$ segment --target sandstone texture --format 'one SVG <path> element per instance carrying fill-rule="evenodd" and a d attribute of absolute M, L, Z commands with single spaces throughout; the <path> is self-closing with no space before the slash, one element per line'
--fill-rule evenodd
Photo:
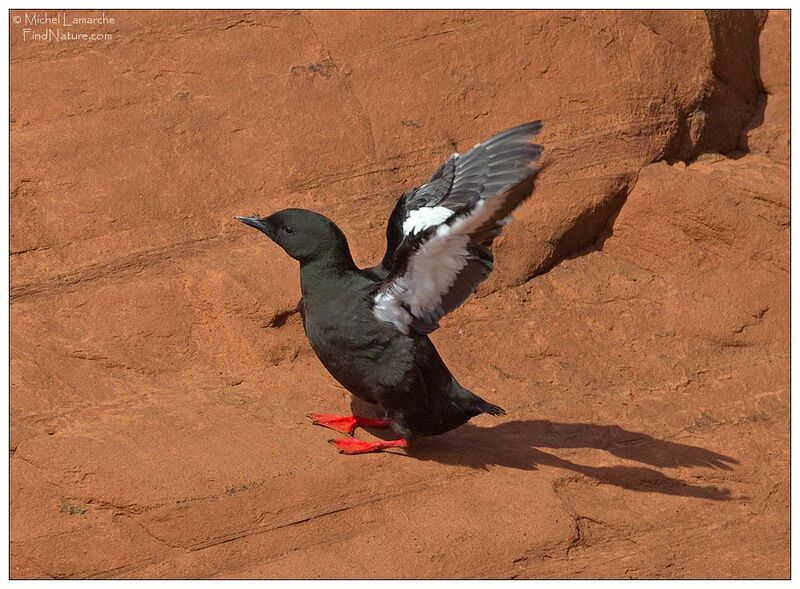
<path fill-rule="evenodd" d="M 20 25 L 11 25 L 10 573 L 13 578 L 390 577 L 480 578 L 789 578 L 789 11 L 219 11 L 119 11 L 113 23 L 82 27 L 114 36 L 109 40 L 54 42 L 24 40 Z M 470 301 L 446 319 L 432 338 L 459 381 L 508 411 L 506 418 L 485 417 L 405 452 L 340 457 L 325 441 L 336 433 L 309 425 L 306 412 L 350 412 L 350 397 L 319 364 L 301 331 L 298 268 L 279 248 L 231 217 L 293 206 L 313 208 L 336 220 L 349 237 L 356 262 L 369 266 L 382 256 L 387 215 L 402 191 L 424 182 L 445 158 L 507 127 L 539 117 L 544 123 L 545 164 L 535 194 L 495 246 L 496 272 Z"/>

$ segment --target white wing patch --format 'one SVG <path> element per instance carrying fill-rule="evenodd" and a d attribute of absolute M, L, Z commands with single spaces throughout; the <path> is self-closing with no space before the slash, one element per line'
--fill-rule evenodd
<path fill-rule="evenodd" d="M 376 295 L 373 312 L 378 319 L 391 323 L 402 333 L 407 334 L 414 318 L 424 319 L 434 314 L 443 297 L 453 285 L 459 272 L 468 264 L 470 235 L 491 219 L 504 200 L 504 194 L 478 201 L 469 214 L 459 217 L 451 224 L 443 224 L 411 255 L 404 273 L 396 278 L 384 289 Z"/>
<path fill-rule="evenodd" d="M 455 211 L 443 206 L 435 206 L 431 207 L 422 207 L 411 211 L 403 224 L 403 234 L 407 235 L 419 233 L 430 227 L 441 224 L 452 216 Z"/>

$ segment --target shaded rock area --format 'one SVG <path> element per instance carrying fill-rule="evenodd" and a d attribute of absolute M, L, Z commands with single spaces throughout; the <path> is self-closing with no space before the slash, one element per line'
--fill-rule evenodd
<path fill-rule="evenodd" d="M 114 34 L 111 40 L 65 43 L 24 41 L 19 28 L 11 27 L 11 433 L 11 576 L 15 578 L 203 577 L 788 578 L 789 561 L 789 11 L 407 11 L 120 12 L 113 23 L 86 28 Z M 318 210 L 341 224 L 358 263 L 369 266 L 383 255 L 385 219 L 401 192 L 426 180 L 444 158 L 510 126 L 539 117 L 545 122 L 546 165 L 534 195 L 496 244 L 496 274 L 431 337 L 459 381 L 508 411 L 505 418 L 478 417 L 470 424 L 404 452 L 344 457 L 324 443 L 333 433 L 308 425 L 306 412 L 349 412 L 350 397 L 319 364 L 301 330 L 297 265 L 266 239 L 234 222 L 232 216 L 296 206 Z"/>

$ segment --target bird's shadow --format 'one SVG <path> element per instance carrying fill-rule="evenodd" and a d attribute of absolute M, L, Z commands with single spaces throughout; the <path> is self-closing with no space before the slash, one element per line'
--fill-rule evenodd
<path fill-rule="evenodd" d="M 697 467 L 730 471 L 739 460 L 700 447 L 655 438 L 644 433 L 629 431 L 615 425 L 601 425 L 586 423 L 556 423 L 545 420 L 517 420 L 503 423 L 494 427 L 483 428 L 468 424 L 442 437 L 426 439 L 408 449 L 407 455 L 419 460 L 431 460 L 442 463 L 484 469 L 491 465 L 523 470 L 534 470 L 540 465 L 555 467 L 578 473 L 601 483 L 613 485 L 630 490 L 718 500 L 733 500 L 730 490 L 712 485 L 692 483 L 669 476 L 651 467 L 662 468 Z M 567 449 L 587 448 L 600 449 L 624 460 L 642 463 L 647 466 L 624 465 L 596 466 L 575 463 L 545 451 L 540 448 Z"/>

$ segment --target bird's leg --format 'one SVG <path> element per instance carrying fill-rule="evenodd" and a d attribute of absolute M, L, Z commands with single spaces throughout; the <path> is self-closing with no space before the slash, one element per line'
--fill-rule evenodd
<path fill-rule="evenodd" d="M 329 440 L 329 442 L 336 446 L 339 452 L 343 454 L 360 454 L 380 451 L 391 448 L 404 448 L 408 446 L 409 442 L 405 439 L 389 440 L 382 440 L 373 442 L 360 440 L 353 438 L 345 438 L 343 439 Z"/>
<path fill-rule="evenodd" d="M 312 419 L 313 424 L 322 426 L 352 435 L 356 427 L 365 427 L 386 428 L 391 426 L 390 422 L 385 419 L 370 418 L 359 416 L 342 416 L 312 413 L 307 416 Z"/>

